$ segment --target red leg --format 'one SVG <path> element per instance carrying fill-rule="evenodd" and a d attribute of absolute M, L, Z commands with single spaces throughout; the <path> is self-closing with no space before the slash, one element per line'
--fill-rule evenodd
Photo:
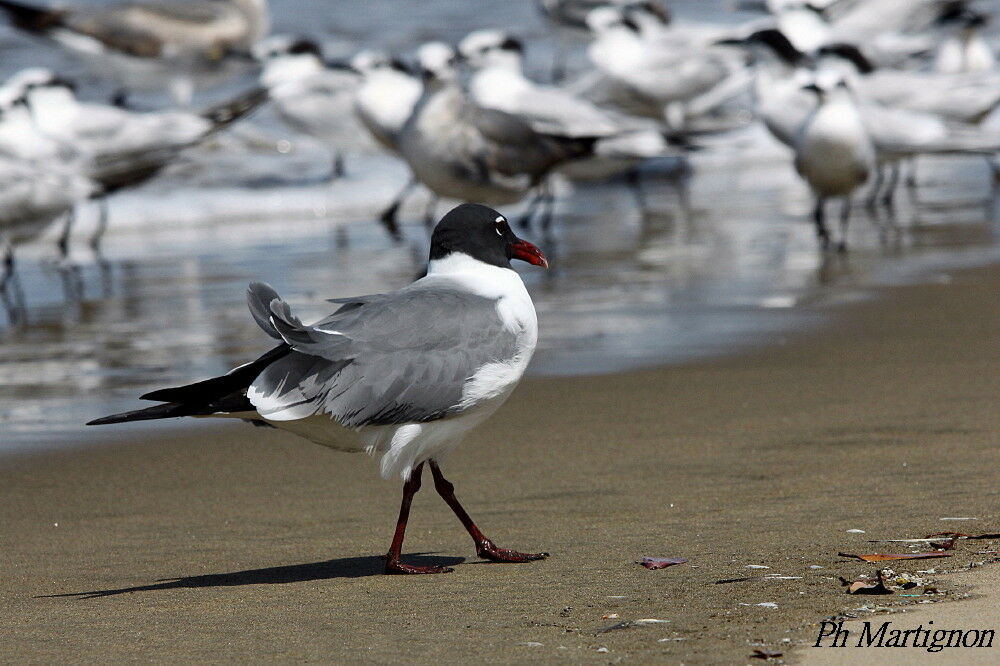
<path fill-rule="evenodd" d="M 432 460 L 430 466 L 434 480 L 436 490 L 454 512 L 475 542 L 477 553 L 480 557 L 496 562 L 520 563 L 543 559 L 550 555 L 546 553 L 524 553 L 498 547 L 480 531 L 454 495 L 454 486 L 444 478 L 442 473 L 436 462 Z"/>
<path fill-rule="evenodd" d="M 423 464 L 422 463 L 412 470 L 409 480 L 404 483 L 402 500 L 396 528 L 389 551 L 386 556 L 385 569 L 385 574 L 419 574 L 446 573 L 454 570 L 449 567 L 407 565 L 400 562 L 400 555 L 411 504 L 413 497 L 421 486 L 421 476 Z"/>

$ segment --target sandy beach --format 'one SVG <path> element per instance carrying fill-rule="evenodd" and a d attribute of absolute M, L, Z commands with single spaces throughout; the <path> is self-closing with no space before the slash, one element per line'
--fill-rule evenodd
<path fill-rule="evenodd" d="M 0 589 L 0 659 L 9 663 L 125 661 L 204 662 L 530 663 L 535 662 L 748 663 L 755 648 L 785 653 L 784 659 L 814 663 L 809 648 L 821 619 L 864 606 L 898 606 L 992 591 L 994 602 L 919 605 L 921 615 L 960 627 L 1000 629 L 994 570 L 975 569 L 956 580 L 930 573 L 942 595 L 850 597 L 837 579 L 873 572 L 878 565 L 838 557 L 838 552 L 884 552 L 901 544 L 868 544 L 869 539 L 913 538 L 940 531 L 999 532 L 1000 393 L 1000 268 L 956 274 L 935 284 L 887 290 L 880 299 L 844 310 L 834 325 L 747 356 L 612 376 L 527 380 L 490 423 L 445 463 L 461 499 L 488 535 L 505 547 L 551 551 L 551 559 L 521 566 L 480 563 L 465 534 L 428 483 L 417 497 L 404 549 L 410 561 L 448 563 L 457 571 L 443 576 L 393 577 L 378 575 L 398 506 L 399 484 L 379 481 L 374 462 L 240 424 L 204 425 L 166 433 L 154 423 L 135 441 L 118 441 L 112 428 L 105 446 L 4 458 L 0 463 L 0 547 L 5 567 Z M 996 541 L 960 541 L 951 558 L 896 564 L 895 571 L 957 571 L 995 557 Z M 689 563 L 651 572 L 634 563 L 643 556 L 684 557 Z M 844 651 L 853 663 L 884 663 L 883 649 Z M 972 663 L 976 649 L 938 652 L 940 663 Z M 611 628 L 639 618 L 665 621 Z"/>

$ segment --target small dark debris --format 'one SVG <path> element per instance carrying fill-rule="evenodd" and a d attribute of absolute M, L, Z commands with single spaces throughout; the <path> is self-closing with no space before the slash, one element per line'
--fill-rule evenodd
<path fill-rule="evenodd" d="M 782 657 L 784 653 L 769 650 L 767 649 L 755 649 L 749 657 L 752 658 L 765 660 L 776 659 Z"/>
<path fill-rule="evenodd" d="M 598 635 L 614 631 L 626 629 L 632 627 L 633 625 L 631 621 L 623 621 L 598 629 L 595 633 L 595 635 Z"/>
<path fill-rule="evenodd" d="M 870 577 L 866 576 L 854 581 L 850 581 L 840 576 L 840 581 L 842 585 L 847 587 L 847 594 L 853 594 L 876 595 L 890 595 L 894 592 L 886 586 L 885 576 L 883 570 L 876 571 L 876 580 L 873 582 Z"/>

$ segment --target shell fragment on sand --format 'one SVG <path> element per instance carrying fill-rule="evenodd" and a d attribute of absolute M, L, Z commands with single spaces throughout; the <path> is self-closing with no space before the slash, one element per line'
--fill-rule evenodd
<path fill-rule="evenodd" d="M 687 558 L 673 557 L 644 557 L 637 561 L 637 563 L 650 570 L 656 570 L 665 568 L 676 565 L 682 564 L 688 562 Z"/>

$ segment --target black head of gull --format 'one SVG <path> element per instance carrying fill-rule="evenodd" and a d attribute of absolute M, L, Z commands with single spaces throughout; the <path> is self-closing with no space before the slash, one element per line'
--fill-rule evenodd
<path fill-rule="evenodd" d="M 661 3 L 648 0 L 643 0 L 638 2 L 630 2 L 625 5 L 624 11 L 627 17 L 633 20 L 636 24 L 640 24 L 645 19 L 662 26 L 670 25 L 672 18 L 670 13 Z"/>
<path fill-rule="evenodd" d="M 456 68 L 459 62 L 459 57 L 451 46 L 442 42 L 435 41 L 425 43 L 418 48 L 416 53 L 417 63 L 420 73 L 425 82 L 448 82 L 454 80 L 456 76 Z"/>
<path fill-rule="evenodd" d="M 976 11 L 968 7 L 963 3 L 956 3 L 948 5 L 935 21 L 936 24 L 941 26 L 950 25 L 957 25 L 967 29 L 973 29 L 981 27 L 988 23 L 989 16 Z"/>
<path fill-rule="evenodd" d="M 318 43 L 308 38 L 298 38 L 287 46 L 287 53 L 291 55 L 313 55 L 319 58 L 323 56 L 322 50 Z"/>
<path fill-rule="evenodd" d="M 821 57 L 834 57 L 850 62 L 859 73 L 864 74 L 869 74 L 875 71 L 875 67 L 872 63 L 856 45 L 848 43 L 838 42 L 822 46 L 816 53 Z"/>
<path fill-rule="evenodd" d="M 496 63 L 511 62 L 519 63 L 525 54 L 525 45 L 521 40 L 502 30 L 487 29 L 474 31 L 461 40 L 458 46 L 458 51 L 460 58 L 467 62 L 475 69 Z"/>
<path fill-rule="evenodd" d="M 510 261 L 515 258 L 543 268 L 549 267 L 547 259 L 538 247 L 517 237 L 512 231 L 505 216 L 489 207 L 478 204 L 462 204 L 446 214 L 436 226 L 431 239 L 430 260 L 442 259 L 454 253 L 462 253 L 489 265 L 510 269 Z"/>
<path fill-rule="evenodd" d="M 38 84 L 28 87 L 41 88 L 57 89 L 59 88 L 64 89 L 75 95 L 78 89 L 78 84 L 74 80 L 61 76 L 57 75 L 45 84 Z"/>
<path fill-rule="evenodd" d="M 608 6 L 598 6 L 586 15 L 586 25 L 593 34 L 599 35 L 618 28 L 625 28 L 637 35 L 641 34 L 641 26 L 625 13 L 620 7 Z"/>
<path fill-rule="evenodd" d="M 283 53 L 278 54 L 292 57 L 301 56 L 308 56 L 321 63 L 325 68 L 358 73 L 358 71 L 350 62 L 340 59 L 326 58 L 320 44 L 309 38 L 303 37 L 299 37 L 287 45 Z"/>
<path fill-rule="evenodd" d="M 774 28 L 768 28 L 751 33 L 744 41 L 749 46 L 759 45 L 765 47 L 784 63 L 794 66 L 805 64 L 808 60 L 807 56 L 797 49 L 783 32 Z"/>

